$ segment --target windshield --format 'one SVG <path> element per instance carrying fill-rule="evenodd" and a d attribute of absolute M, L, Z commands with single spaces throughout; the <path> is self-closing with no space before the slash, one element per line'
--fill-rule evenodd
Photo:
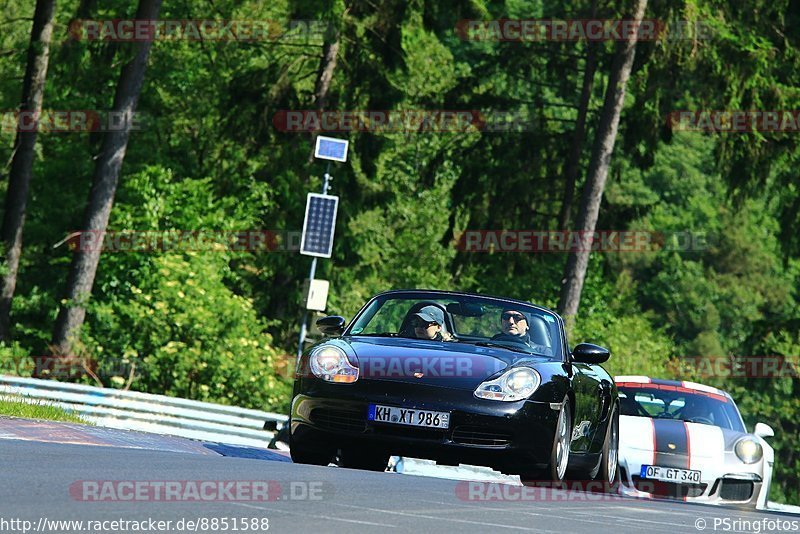
<path fill-rule="evenodd" d="M 734 403 L 727 397 L 713 393 L 672 385 L 631 383 L 617 383 L 619 394 L 621 415 L 679 420 L 716 426 L 745 433 L 741 417 Z"/>
<path fill-rule="evenodd" d="M 345 335 L 407 338 L 449 343 L 461 343 L 495 347 L 511 351 L 545 356 L 561 361 L 561 338 L 556 315 L 531 306 L 502 300 L 463 296 L 419 295 L 400 295 L 394 294 L 375 298 L 349 328 Z"/>

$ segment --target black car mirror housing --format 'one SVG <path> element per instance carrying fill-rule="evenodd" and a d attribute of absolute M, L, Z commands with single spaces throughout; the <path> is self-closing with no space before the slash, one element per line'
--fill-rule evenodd
<path fill-rule="evenodd" d="M 610 351 L 603 347 L 588 343 L 583 343 L 576 345 L 572 352 L 572 361 L 580 363 L 593 364 L 598 364 L 606 362 L 610 356 Z"/>
<path fill-rule="evenodd" d="M 327 316 L 317 320 L 316 325 L 323 334 L 331 336 L 339 336 L 344 332 L 346 321 L 344 317 L 338 316 Z"/>

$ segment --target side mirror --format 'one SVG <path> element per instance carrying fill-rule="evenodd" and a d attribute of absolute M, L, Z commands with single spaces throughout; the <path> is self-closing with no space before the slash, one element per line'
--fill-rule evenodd
<path fill-rule="evenodd" d="M 760 422 L 755 425 L 754 434 L 759 437 L 764 438 L 774 437 L 774 430 L 768 425 Z"/>
<path fill-rule="evenodd" d="M 606 362 L 610 358 L 610 353 L 608 349 L 597 345 L 586 343 L 576 345 L 572 352 L 572 360 L 575 362 L 590 364 L 598 364 Z"/>
<path fill-rule="evenodd" d="M 333 336 L 338 336 L 342 334 L 345 328 L 346 320 L 340 316 L 327 316 L 317 320 L 316 325 L 323 334 Z"/>

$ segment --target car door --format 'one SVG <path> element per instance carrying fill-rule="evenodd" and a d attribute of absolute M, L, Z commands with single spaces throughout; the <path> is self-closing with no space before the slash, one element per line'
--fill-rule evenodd
<path fill-rule="evenodd" d="M 576 400 L 575 415 L 573 423 L 572 448 L 573 452 L 590 452 L 592 442 L 597 431 L 605 396 L 604 391 L 597 374 L 591 365 L 572 361 L 573 377 L 573 386 Z"/>
<path fill-rule="evenodd" d="M 573 361 L 562 321 L 561 328 L 562 343 L 566 350 L 567 365 L 572 373 L 572 385 L 575 396 L 575 415 L 573 419 L 572 440 L 571 451 L 578 453 L 591 451 L 591 446 L 600 424 L 600 420 L 610 396 L 609 385 L 604 384 L 593 365 Z"/>

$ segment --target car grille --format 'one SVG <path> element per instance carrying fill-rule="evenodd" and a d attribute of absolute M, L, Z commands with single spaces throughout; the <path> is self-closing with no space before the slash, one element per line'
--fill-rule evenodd
<path fill-rule="evenodd" d="M 310 418 L 313 423 L 321 428 L 330 430 L 354 432 L 364 432 L 366 428 L 365 414 L 361 411 L 349 411 L 326 408 L 316 408 L 311 411 Z"/>
<path fill-rule="evenodd" d="M 726 479 L 722 479 L 721 484 L 720 495 L 721 499 L 735 501 L 746 501 L 750 499 L 754 490 L 754 485 L 753 481 L 748 480 Z"/>
<path fill-rule="evenodd" d="M 633 476 L 632 479 L 637 490 L 657 495 L 674 498 L 693 497 L 700 497 L 705 491 L 708 484 L 681 484 L 647 479 L 643 479 L 638 476 Z"/>
<path fill-rule="evenodd" d="M 463 444 L 486 446 L 505 446 L 511 443 L 513 436 L 507 432 L 488 429 L 484 427 L 474 426 L 457 426 L 453 432 L 452 441 L 456 443 Z"/>

